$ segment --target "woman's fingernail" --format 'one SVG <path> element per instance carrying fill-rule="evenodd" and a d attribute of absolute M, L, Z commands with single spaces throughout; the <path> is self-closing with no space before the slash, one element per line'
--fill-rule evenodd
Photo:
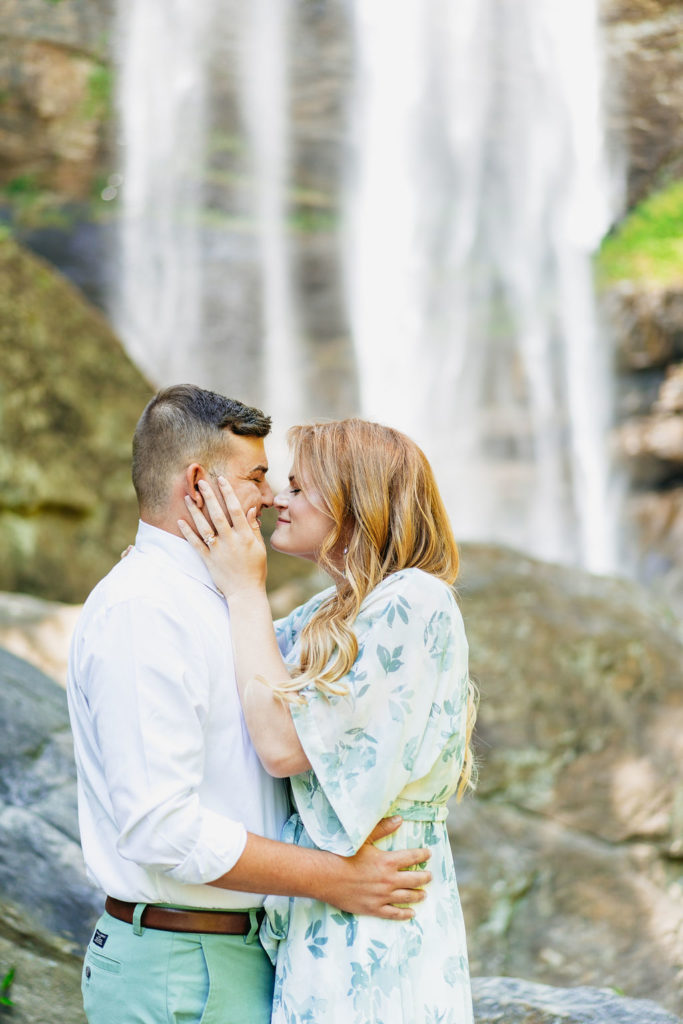
<path fill-rule="evenodd" d="M 224 476 L 220 475 L 217 477 L 219 484 L 223 486 L 227 485 L 228 481 L 227 480 Z"/>
<path fill-rule="evenodd" d="M 184 500 L 189 509 L 190 508 L 191 508 L 193 503 L 189 495 L 184 495 Z"/>
<path fill-rule="evenodd" d="M 206 481 L 202 479 L 200 479 L 198 483 L 199 487 L 203 490 L 207 489 L 207 485 L 208 486 Z"/>

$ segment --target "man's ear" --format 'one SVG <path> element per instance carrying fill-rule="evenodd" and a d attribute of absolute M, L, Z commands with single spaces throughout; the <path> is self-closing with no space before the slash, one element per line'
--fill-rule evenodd
<path fill-rule="evenodd" d="M 205 502 L 198 485 L 199 481 L 208 477 L 202 465 L 196 462 L 189 465 L 185 471 L 185 478 L 186 492 L 190 497 L 199 510 L 204 507 Z"/>

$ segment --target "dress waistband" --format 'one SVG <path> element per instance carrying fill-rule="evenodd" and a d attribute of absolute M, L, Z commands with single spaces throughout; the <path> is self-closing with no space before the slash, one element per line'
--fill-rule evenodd
<path fill-rule="evenodd" d="M 448 815 L 448 805 L 430 802 L 411 801 L 398 798 L 393 803 L 386 816 L 399 815 L 406 821 L 439 822 L 446 820 Z"/>

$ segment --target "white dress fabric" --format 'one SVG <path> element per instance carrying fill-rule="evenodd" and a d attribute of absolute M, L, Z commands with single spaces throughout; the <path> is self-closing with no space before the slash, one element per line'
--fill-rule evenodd
<path fill-rule="evenodd" d="M 347 856 L 356 852 L 380 818 L 399 812 L 405 821 L 397 832 L 378 844 L 387 849 L 430 847 L 433 879 L 413 921 L 396 922 L 344 913 L 327 904 L 304 898 L 268 897 L 262 940 L 277 967 L 272 1022 L 285 1024 L 472 1024 L 473 1018 L 464 926 L 446 824 L 448 799 L 456 790 L 465 751 L 467 679 L 467 646 L 462 619 L 451 588 L 419 569 L 406 569 L 386 578 L 366 599 L 354 626 L 360 649 L 351 671 L 340 681 L 348 687 L 348 696 L 325 696 L 312 685 L 305 690 L 306 703 L 291 706 L 296 729 L 313 769 L 291 779 L 292 794 L 297 811 L 287 822 L 282 838 L 303 846 L 316 847 Z M 288 664 L 299 663 L 301 630 L 333 589 L 322 592 L 275 625 L 281 650 Z"/>

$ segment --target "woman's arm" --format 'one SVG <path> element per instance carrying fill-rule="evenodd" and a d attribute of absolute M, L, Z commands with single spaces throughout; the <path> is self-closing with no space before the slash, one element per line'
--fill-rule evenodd
<path fill-rule="evenodd" d="M 290 677 L 280 653 L 272 623 L 272 618 L 265 590 L 251 592 L 245 591 L 228 598 L 238 686 L 245 718 L 255 749 L 266 771 L 273 776 L 281 778 L 298 774 L 311 767 L 297 735 L 288 704 L 274 695 L 270 686 L 289 681 Z"/>
<path fill-rule="evenodd" d="M 278 647 L 265 588 L 266 568 L 266 551 L 254 510 L 245 515 L 229 484 L 222 476 L 218 479 L 230 520 L 226 516 L 211 487 L 204 480 L 199 483 L 214 527 L 189 499 L 186 504 L 200 535 L 196 535 L 181 519 L 178 524 L 185 538 L 204 560 L 216 584 L 224 594 L 230 610 L 231 632 L 238 688 L 247 726 L 254 746 L 266 771 L 276 777 L 286 777 L 306 771 L 310 765 L 297 736 L 288 705 L 273 694 L 270 686 L 289 681 L 290 677 Z"/>

